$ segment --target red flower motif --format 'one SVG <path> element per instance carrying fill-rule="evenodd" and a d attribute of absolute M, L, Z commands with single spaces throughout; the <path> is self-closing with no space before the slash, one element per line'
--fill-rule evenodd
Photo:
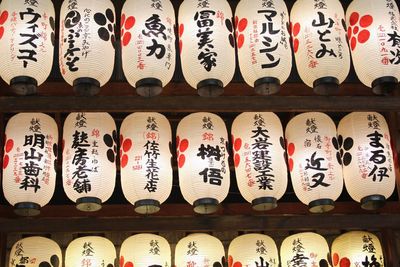
<path fill-rule="evenodd" d="M 1 12 L 0 17 L 0 40 L 3 37 L 4 31 L 5 30 L 3 26 L 2 25 L 7 21 L 8 17 L 8 11 L 4 10 L 6 11 Z"/>
<path fill-rule="evenodd" d="M 125 263 L 125 260 L 123 256 L 120 257 L 120 262 L 119 266 L 122 267 L 134 267 L 133 263 L 128 261 L 128 262 Z"/>
<path fill-rule="evenodd" d="M 124 140 L 123 136 L 121 134 L 120 136 L 120 148 L 121 146 L 120 152 L 121 168 L 125 168 L 127 166 L 129 159 L 128 155 L 123 153 L 126 153 L 131 149 L 133 144 L 131 139 L 128 138 Z"/>
<path fill-rule="evenodd" d="M 233 149 L 234 155 L 234 163 L 235 167 L 238 167 L 240 163 L 240 155 L 237 153 L 235 153 L 240 151 L 242 145 L 242 141 L 241 138 L 237 138 L 236 140 L 232 134 Z"/>
<path fill-rule="evenodd" d="M 179 27 L 179 43 L 180 55 L 182 51 L 182 49 L 183 43 L 181 39 L 182 36 L 184 31 L 184 24 L 180 24 Z"/>
<path fill-rule="evenodd" d="M 361 17 L 359 13 L 357 12 L 353 12 L 350 16 L 350 24 L 347 31 L 348 39 L 350 40 L 350 44 L 351 50 L 353 50 L 354 51 L 357 45 L 357 42 L 361 44 L 366 42 L 368 41 L 370 37 L 370 33 L 368 29 L 365 28 L 368 28 L 373 22 L 373 17 L 370 15 L 365 15 Z"/>
<path fill-rule="evenodd" d="M 289 143 L 287 149 L 288 154 L 289 158 L 288 160 L 289 166 L 289 170 L 291 171 L 293 170 L 294 162 L 292 158 L 290 157 L 294 154 L 295 150 L 295 146 L 294 143 Z"/>
<path fill-rule="evenodd" d="M 296 38 L 300 32 L 301 28 L 301 27 L 300 23 L 295 23 L 293 26 L 291 23 L 291 30 L 293 42 L 293 45 L 294 53 L 297 53 L 299 46 L 299 40 L 300 39 Z"/>
<path fill-rule="evenodd" d="M 7 141 L 7 137 L 4 138 L 6 139 L 5 146 L 5 154 L 3 160 L 3 169 L 6 169 L 9 163 L 9 157 L 8 153 L 11 152 L 14 146 L 14 142 L 13 139 L 8 139 Z"/>
<path fill-rule="evenodd" d="M 186 139 L 180 140 L 180 138 L 178 135 L 176 139 L 177 153 L 178 163 L 178 167 L 181 168 L 184 166 L 185 162 L 186 159 L 184 154 L 182 153 L 186 151 L 189 145 L 189 141 Z"/>
<path fill-rule="evenodd" d="M 122 14 L 121 19 L 121 38 L 122 42 L 120 43 L 124 46 L 126 46 L 128 45 L 130 41 L 132 36 L 130 32 L 127 30 L 130 30 L 135 24 L 135 17 L 131 16 L 127 17 L 126 16 L 125 14 Z"/>
<path fill-rule="evenodd" d="M 248 22 L 246 18 L 243 18 L 239 20 L 239 19 L 236 15 L 235 20 L 235 27 L 236 29 L 235 34 L 237 38 L 237 44 L 239 49 L 243 46 L 245 39 L 244 35 L 240 32 L 243 32 L 246 28 L 248 24 Z"/>

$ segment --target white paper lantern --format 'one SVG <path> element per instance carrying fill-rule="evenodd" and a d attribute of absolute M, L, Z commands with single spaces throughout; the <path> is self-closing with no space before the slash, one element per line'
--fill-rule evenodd
<path fill-rule="evenodd" d="M 382 248 L 379 240 L 377 236 L 371 233 L 362 231 L 352 231 L 341 235 L 334 240 L 332 246 L 332 259 L 333 267 L 338 267 L 345 266 L 349 267 L 366 266 L 377 266 L 384 267 L 384 258 Z"/>
<path fill-rule="evenodd" d="M 65 267 L 87 266 L 94 267 L 114 267 L 116 259 L 116 251 L 113 243 L 109 240 L 103 237 L 91 236 L 81 237 L 74 240 L 69 244 L 66 250 L 65 259 Z"/>
<path fill-rule="evenodd" d="M 101 209 L 101 204 L 110 198 L 114 190 L 116 177 L 116 145 L 117 135 L 115 122 L 111 116 L 107 113 L 70 113 L 67 117 L 64 124 L 63 141 L 63 186 L 68 198 L 77 203 L 77 209 L 84 211 L 96 211 Z"/>
<path fill-rule="evenodd" d="M 152 96 L 160 94 L 163 86 L 167 85 L 172 78 L 175 68 L 176 55 L 175 44 L 175 35 L 174 31 L 175 25 L 175 15 L 173 6 L 169 0 L 152 0 L 132 1 L 125 1 L 122 11 L 121 22 L 122 68 L 129 83 L 137 88 L 136 91 L 139 95 L 146 96 Z"/>
<path fill-rule="evenodd" d="M 42 84 L 46 80 L 50 73 L 52 67 L 53 61 L 55 34 L 55 13 L 53 4 L 51 0 L 33 1 L 2 0 L 0 7 L 0 52 L 0 61 L 3 65 L 0 69 L 0 74 L 6 83 L 11 85 L 12 89 L 18 94 L 24 95 L 35 93 L 38 85 Z"/>
<path fill-rule="evenodd" d="M 334 201 L 340 196 L 343 186 L 343 175 L 340 156 L 338 158 L 338 151 L 336 133 L 336 126 L 330 117 L 323 113 L 315 112 L 299 114 L 289 121 L 285 134 L 287 141 L 288 162 L 293 186 L 296 195 L 304 204 L 309 205 L 310 212 L 326 212 L 334 208 Z"/>
<path fill-rule="evenodd" d="M 5 143 L 3 161 L 3 189 L 5 197 L 9 203 L 15 207 L 15 211 L 18 215 L 29 216 L 34 216 L 40 214 L 40 208 L 47 204 L 51 199 L 54 193 L 56 181 L 56 167 L 58 135 L 57 125 L 53 118 L 43 113 L 20 113 L 15 115 L 8 121 L 5 132 Z"/>
<path fill-rule="evenodd" d="M 263 112 L 257 113 L 245 112 L 236 117 L 232 125 L 232 141 L 233 147 L 236 178 L 240 192 L 245 199 L 250 202 L 255 210 L 267 210 L 277 207 L 277 200 L 281 198 L 285 192 L 288 180 L 284 146 L 283 129 L 279 118 L 273 112 Z"/>
<path fill-rule="evenodd" d="M 318 234 L 310 232 L 305 232 L 303 233 L 295 234 L 285 238 L 281 245 L 280 251 L 281 261 L 281 267 L 292 267 L 296 266 L 313 267 L 315 266 L 326 267 L 330 266 L 328 262 L 329 250 L 328 244 L 324 237 Z"/>
<path fill-rule="evenodd" d="M 228 253 L 228 267 L 247 266 L 258 266 L 279 267 L 279 259 L 278 250 L 274 240 L 270 237 L 266 235 L 262 234 L 247 234 L 240 236 L 233 239 L 229 246 Z"/>
<path fill-rule="evenodd" d="M 343 172 L 346 189 L 352 198 L 356 201 L 361 203 L 361 207 L 365 209 L 376 209 L 383 206 L 386 199 L 392 195 L 395 187 L 395 180 L 394 165 L 391 147 L 390 134 L 388 126 L 385 119 L 381 114 L 374 112 L 353 112 L 344 117 L 340 122 L 338 128 L 338 140 L 343 163 Z"/>
<path fill-rule="evenodd" d="M 346 38 L 345 17 L 343 8 L 339 0 L 322 0 L 318 1 L 310 0 L 297 0 L 292 8 L 290 15 L 292 26 L 291 30 L 296 64 L 298 72 L 303 82 L 310 87 L 314 87 L 314 91 L 319 94 L 330 94 L 335 93 L 338 89 L 338 85 L 344 81 L 348 74 L 350 69 L 350 54 Z"/>
<path fill-rule="evenodd" d="M 59 65 L 62 76 L 67 83 L 74 86 L 74 90 L 79 94 L 84 95 L 92 95 L 97 93 L 101 87 L 110 79 L 114 68 L 115 48 L 116 42 L 114 33 L 115 29 L 115 13 L 113 3 L 109 0 L 64 0 L 61 8 L 60 19 Z"/>
<path fill-rule="evenodd" d="M 292 66 L 292 54 L 290 45 L 289 22 L 289 14 L 284 0 L 274 0 L 267 2 L 260 0 L 241 0 L 237 6 L 235 14 L 235 23 L 239 63 L 241 74 L 248 85 L 255 87 L 255 91 L 260 94 L 266 95 L 275 93 L 279 91 L 280 85 L 286 81 L 290 74 Z"/>
<path fill-rule="evenodd" d="M 400 62 L 398 41 L 400 29 L 400 19 L 399 10 L 395 0 L 378 1 L 374 0 L 353 0 L 346 12 L 346 20 L 348 28 L 348 35 L 354 67 L 357 75 L 361 82 L 367 86 L 372 87 L 375 94 L 386 94 L 390 89 L 394 88 L 400 79 Z"/>
<path fill-rule="evenodd" d="M 198 94 L 202 96 L 216 96 L 223 93 L 223 87 L 227 85 L 233 77 L 235 69 L 235 54 L 233 30 L 232 19 L 232 12 L 229 4 L 226 0 L 212 1 L 184 0 L 180 6 L 178 19 L 179 25 L 179 42 L 183 75 L 190 86 L 198 89 Z"/>
<path fill-rule="evenodd" d="M 157 113 L 133 113 L 124 119 L 121 126 L 120 133 L 121 151 L 120 149 L 121 165 L 121 183 L 123 192 L 128 201 L 135 206 L 135 211 L 139 213 L 146 214 L 157 212 L 160 208 L 160 204 L 164 202 L 170 194 L 172 189 L 172 178 L 171 155 L 170 147 L 172 138 L 171 127 L 167 118 L 161 114 Z"/>
<path fill-rule="evenodd" d="M 228 159 L 227 140 L 227 130 L 223 120 L 217 115 L 210 113 L 200 113 L 191 114 L 183 118 L 178 125 L 177 130 L 177 150 L 179 181 L 179 185 L 184 198 L 186 201 L 194 206 L 194 211 L 198 213 L 214 213 L 218 208 L 218 204 L 224 200 L 228 193 L 230 182 L 230 173 Z"/>
<path fill-rule="evenodd" d="M 24 238 L 16 242 L 13 246 L 10 253 L 9 263 L 8 265 L 9 267 L 22 266 L 27 267 L 58 266 L 62 267 L 62 252 L 58 244 L 50 239 L 38 236 Z"/>

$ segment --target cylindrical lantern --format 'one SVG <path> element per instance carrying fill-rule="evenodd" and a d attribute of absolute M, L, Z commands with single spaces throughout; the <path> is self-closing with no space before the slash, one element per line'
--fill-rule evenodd
<path fill-rule="evenodd" d="M 314 87 L 314 92 L 321 94 L 331 94 L 336 92 L 340 83 L 344 81 L 348 74 L 350 69 L 350 54 L 346 38 L 345 17 L 343 8 L 339 0 L 326 0 L 322 1 L 306 0 L 297 0 L 292 8 L 290 16 L 292 27 L 291 31 L 296 64 L 298 72 L 302 80 L 310 87 Z"/>
<path fill-rule="evenodd" d="M 368 210 L 380 208 L 384 205 L 386 199 L 393 193 L 395 186 L 395 176 L 389 129 L 385 119 L 381 114 L 374 112 L 353 112 L 344 117 L 340 122 L 338 128 L 338 142 L 337 146 L 340 150 L 340 156 L 342 157 L 344 182 L 347 190 L 351 197 L 356 201 L 361 203 L 361 207 Z"/>
<path fill-rule="evenodd" d="M 265 112 L 255 113 L 245 112 L 236 117 L 232 125 L 232 140 L 236 178 L 239 189 L 243 197 L 250 202 L 255 210 L 267 210 L 277 207 L 277 200 L 282 197 L 285 192 L 288 182 L 283 133 L 282 125 L 279 118 L 273 112 Z"/>
<path fill-rule="evenodd" d="M 56 169 L 58 134 L 57 124 L 52 117 L 42 113 L 19 113 L 11 118 L 7 124 L 5 132 L 5 142 L 3 162 L 3 189 L 5 197 L 9 203 L 15 207 L 15 211 L 18 215 L 27 216 L 34 216 L 40 214 L 40 208 L 47 204 L 52 198 L 55 189 L 56 179 Z"/>
<path fill-rule="evenodd" d="M 391 89 L 395 88 L 400 79 L 399 35 L 400 29 L 400 19 L 399 10 L 395 0 L 378 1 L 374 0 L 353 0 L 346 12 L 346 18 L 348 29 L 348 35 L 355 72 L 362 83 L 369 87 L 373 87 L 373 92 L 377 94 L 386 94 Z"/>
<path fill-rule="evenodd" d="M 262 234 L 246 234 L 233 239 L 229 246 L 228 253 L 228 267 L 247 266 L 258 266 L 279 267 L 279 261 L 278 250 L 274 240 L 270 237 L 266 235 Z"/>
<path fill-rule="evenodd" d="M 232 20 L 232 12 L 229 4 L 226 0 L 212 1 L 184 0 L 179 9 L 179 43 L 181 58 L 182 71 L 186 81 L 194 88 L 198 88 L 198 94 L 202 96 L 216 96 L 223 93 L 223 87 L 227 85 L 233 77 L 235 69 L 235 55 L 234 40 Z"/>
<path fill-rule="evenodd" d="M 285 134 L 287 141 L 288 162 L 293 186 L 296 195 L 304 204 L 308 205 L 311 212 L 326 212 L 334 209 L 334 201 L 340 196 L 343 186 L 343 175 L 340 157 L 337 157 L 338 152 L 337 143 L 336 126 L 330 117 L 323 113 L 315 112 L 310 112 L 298 115 L 291 119 L 287 125 Z"/>
<path fill-rule="evenodd" d="M 116 147 L 117 135 L 115 122 L 111 116 L 107 113 L 72 113 L 67 116 L 64 124 L 63 141 L 63 186 L 68 198 L 77 203 L 77 209 L 84 211 L 96 211 L 101 209 L 101 204 L 107 200 L 112 194 L 115 186 L 116 174 Z"/>
<path fill-rule="evenodd" d="M 13 246 L 10 253 L 9 262 L 8 266 L 11 267 L 19 266 L 28 267 L 62 266 L 62 252 L 58 244 L 50 239 L 38 236 L 24 238 L 16 242 Z"/>
<path fill-rule="evenodd" d="M 289 24 L 289 14 L 284 0 L 274 0 L 267 2 L 260 0 L 241 0 L 237 6 L 235 14 L 235 22 L 239 64 L 241 73 L 248 85 L 255 87 L 255 91 L 259 94 L 267 95 L 278 92 L 281 84 L 285 82 L 289 76 L 292 66 L 292 56 L 290 43 Z"/>
<path fill-rule="evenodd" d="M 65 267 L 89 266 L 92 267 L 114 267 L 116 259 L 116 251 L 113 243 L 109 240 L 103 237 L 91 236 L 81 237 L 74 240 L 69 244 L 66 250 L 65 259 Z"/>
<path fill-rule="evenodd" d="M 281 245 L 280 251 L 281 261 L 281 266 L 284 267 L 302 266 L 307 267 L 313 267 L 315 266 L 326 267 L 330 266 L 328 262 L 329 251 L 329 247 L 325 238 L 318 234 L 310 232 L 305 232 L 303 233 L 295 234 L 285 238 Z"/>
<path fill-rule="evenodd" d="M 81 95 L 91 95 L 96 94 L 105 83 L 110 79 L 114 68 L 115 48 L 116 42 L 114 33 L 115 29 L 115 13 L 113 3 L 109 0 L 64 0 L 61 9 L 60 18 L 59 66 L 62 75 L 66 82 L 73 86 L 75 91 Z"/>
<path fill-rule="evenodd" d="M 135 211 L 142 214 L 147 214 L 157 212 L 160 208 L 160 204 L 166 200 L 170 194 L 172 189 L 172 179 L 171 152 L 170 148 L 172 136 L 170 124 L 166 117 L 158 113 L 133 113 L 124 119 L 121 126 L 120 133 L 120 141 L 121 183 L 123 192 L 128 201 L 135 206 Z"/>
<path fill-rule="evenodd" d="M 177 244 L 175 250 L 175 267 L 192 266 L 206 266 L 221 267 L 225 266 L 226 261 L 224 247 L 220 240 L 210 235 L 201 233 L 194 233 L 196 234 L 191 234 L 181 239 Z"/>
<path fill-rule="evenodd" d="M 183 118 L 178 125 L 177 130 L 177 150 L 179 181 L 179 185 L 184 198 L 188 202 L 194 206 L 194 211 L 198 213 L 214 213 L 218 208 L 218 204 L 224 200 L 228 193 L 230 182 L 230 173 L 228 159 L 227 140 L 227 130 L 224 121 L 217 115 L 210 113 L 193 113 Z"/>
<path fill-rule="evenodd" d="M 128 238 L 122 243 L 120 253 L 120 267 L 124 267 L 133 266 L 137 267 L 160 266 L 171 266 L 171 249 L 169 244 L 167 240 L 159 235 L 149 234 L 137 234 Z"/>
<path fill-rule="evenodd" d="M 139 95 L 146 96 L 152 96 L 160 94 L 163 88 L 172 78 L 175 68 L 176 61 L 175 36 L 174 30 L 175 26 L 175 15 L 173 6 L 169 0 L 143 0 L 141 1 L 126 1 L 122 9 L 121 26 L 122 67 L 128 81 L 131 85 L 136 87 L 136 91 Z"/>
<path fill-rule="evenodd" d="M 339 267 L 344 266 L 348 267 L 367 266 L 377 266 L 384 267 L 384 258 L 382 248 L 378 237 L 371 233 L 362 231 L 352 231 L 347 233 L 343 234 L 338 237 L 333 241 L 331 254 L 333 267 Z"/>
<path fill-rule="evenodd" d="M 2 0 L 0 7 L 0 52 L 0 62 L 2 62 L 2 67 L 0 67 L 0 74 L 7 84 L 10 84 L 14 92 L 21 95 L 24 95 L 36 93 L 37 86 L 43 83 L 49 75 L 52 67 L 53 61 L 55 34 L 55 13 L 53 4 L 51 0 L 35 1 L 26 1 Z"/>

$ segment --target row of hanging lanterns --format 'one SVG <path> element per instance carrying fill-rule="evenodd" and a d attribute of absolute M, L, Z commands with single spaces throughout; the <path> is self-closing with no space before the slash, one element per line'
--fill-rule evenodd
<path fill-rule="evenodd" d="M 184 0 L 179 9 L 178 22 L 179 47 L 182 69 L 185 80 L 203 96 L 218 96 L 232 79 L 235 69 L 235 45 L 237 49 L 240 70 L 245 81 L 259 94 L 271 94 L 277 92 L 290 74 L 292 62 L 292 47 L 298 72 L 302 80 L 318 94 L 333 94 L 350 72 L 350 53 L 359 80 L 378 94 L 385 94 L 398 83 L 400 77 L 398 36 L 400 21 L 399 11 L 395 0 L 380 1 L 370 0 L 354 0 L 347 9 L 346 16 L 339 0 L 297 0 L 289 14 L 284 0 L 241 0 L 236 9 L 234 23 L 230 6 L 226 0 L 210 1 Z M 110 0 L 64 0 L 60 14 L 59 67 L 63 77 L 80 95 L 94 95 L 110 78 L 114 69 L 116 38 L 116 19 L 113 5 Z M 127 0 L 124 5 L 121 14 L 121 26 L 122 68 L 129 83 L 136 88 L 138 95 L 153 96 L 159 94 L 164 86 L 169 83 L 175 70 L 175 19 L 174 8 L 169 0 L 146 0 L 140 1 Z M 36 87 L 44 82 L 49 75 L 52 67 L 55 41 L 55 12 L 51 0 L 35 1 L 21 1 L 3 0 L 0 6 L 0 60 L 3 66 L 0 70 L 0 76 L 20 95 L 36 93 Z"/>

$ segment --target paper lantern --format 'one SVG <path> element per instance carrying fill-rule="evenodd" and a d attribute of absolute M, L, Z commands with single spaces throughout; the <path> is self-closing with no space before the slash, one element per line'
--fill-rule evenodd
<path fill-rule="evenodd" d="M 179 181 L 179 185 L 184 198 L 188 203 L 193 204 L 195 212 L 207 214 L 215 212 L 218 208 L 218 204 L 224 200 L 228 193 L 230 182 L 230 173 L 228 159 L 227 140 L 227 132 L 226 127 L 222 119 L 217 115 L 210 113 L 193 113 L 183 118 L 178 125 L 177 130 L 177 150 Z"/>
<path fill-rule="evenodd" d="M 379 1 L 373 0 L 353 0 L 346 12 L 346 20 L 348 28 L 348 35 L 355 72 L 362 83 L 369 87 L 373 87 L 373 92 L 377 94 L 385 94 L 395 87 L 400 79 L 400 62 L 398 41 L 400 28 L 400 18 L 398 6 L 394 0 Z"/>
<path fill-rule="evenodd" d="M 135 211 L 139 213 L 146 214 L 157 212 L 160 208 L 160 204 L 164 202 L 170 194 L 172 189 L 172 178 L 171 155 L 170 147 L 172 138 L 171 127 L 166 117 L 158 113 L 133 113 L 124 119 L 121 126 L 120 133 L 121 151 L 120 149 L 121 165 L 121 181 L 123 193 L 130 203 L 135 204 Z"/>
<path fill-rule="evenodd" d="M 233 239 L 229 246 L 228 253 L 228 259 L 229 267 L 236 266 L 258 266 L 279 267 L 279 261 L 278 250 L 274 240 L 270 237 L 266 235 L 262 234 L 247 234 L 240 236 Z"/>
<path fill-rule="evenodd" d="M 279 118 L 273 112 L 265 112 L 255 113 L 245 112 L 236 117 L 232 125 L 232 140 L 234 155 L 234 159 L 236 178 L 240 192 L 245 199 L 250 202 L 255 210 L 267 210 L 277 207 L 277 199 L 281 198 L 285 192 L 288 180 L 287 175 L 287 168 L 285 158 L 285 151 L 282 125 Z"/>
<path fill-rule="evenodd" d="M 143 0 L 141 1 L 126 1 L 122 9 L 121 24 L 122 65 L 126 78 L 131 85 L 136 87 L 136 91 L 139 95 L 146 96 L 152 96 L 160 94 L 164 86 L 169 83 L 174 73 L 176 61 L 175 38 L 175 15 L 173 6 L 169 0 Z"/>
<path fill-rule="evenodd" d="M 77 209 L 84 211 L 96 211 L 101 209 L 101 204 L 110 198 L 113 192 L 115 186 L 116 174 L 116 145 L 117 135 L 115 122 L 111 116 L 107 113 L 70 113 L 67 117 L 64 124 L 63 141 L 63 186 L 68 198 L 77 203 Z"/>
<path fill-rule="evenodd" d="M 285 238 L 281 245 L 280 251 L 281 261 L 281 267 L 287 267 L 298 266 L 311 267 L 315 266 L 326 267 L 330 266 L 328 262 L 329 248 L 326 240 L 320 235 L 315 233 L 309 232 L 305 232 L 303 233 L 295 234 Z"/>
<path fill-rule="evenodd" d="M 50 239 L 38 236 L 24 238 L 16 242 L 13 246 L 10 253 L 9 263 L 8 265 L 9 267 L 20 266 L 28 267 L 57 266 L 62 266 L 62 252 L 58 244 Z"/>
<path fill-rule="evenodd" d="M 35 1 L 24 1 L 2 0 L 0 7 L 0 51 L 0 61 L 3 65 L 0 69 L 0 75 L 8 85 L 9 84 L 14 92 L 21 95 L 36 94 L 37 86 L 43 83 L 49 75 L 52 67 L 53 61 L 55 34 L 55 13 L 53 4 L 51 0 Z"/>
<path fill-rule="evenodd" d="M 115 29 L 115 13 L 113 3 L 109 0 L 65 0 L 61 6 L 60 19 L 59 65 L 62 76 L 68 84 L 73 85 L 75 91 L 81 95 L 95 95 L 100 89 L 110 78 L 114 69 L 115 47 L 116 42 L 114 33 Z"/>
<path fill-rule="evenodd" d="M 275 93 L 279 91 L 280 85 L 286 81 L 290 74 L 292 66 L 292 55 L 290 43 L 289 24 L 289 14 L 284 0 L 275 0 L 267 2 L 260 0 L 241 0 L 237 6 L 235 14 L 235 22 L 238 53 L 239 64 L 241 73 L 247 84 L 253 87 L 258 94 L 267 95 Z"/>
<path fill-rule="evenodd" d="M 40 208 L 47 204 L 51 199 L 55 190 L 56 178 L 56 167 L 58 135 L 57 125 L 53 118 L 43 113 L 20 113 L 15 115 L 8 121 L 5 132 L 5 143 L 3 161 L 3 189 L 5 197 L 9 203 L 15 207 L 15 213 L 24 216 L 34 216 L 40 214 Z"/>
<path fill-rule="evenodd" d="M 384 259 L 381 245 L 379 239 L 373 234 L 368 232 L 358 231 L 352 231 L 341 235 L 334 240 L 332 246 L 332 259 L 333 267 L 346 266 L 350 267 L 363 266 L 377 266 L 384 267 Z"/>
<path fill-rule="evenodd" d="M 227 85 L 233 77 L 235 69 L 235 55 L 234 40 L 232 20 L 232 12 L 229 4 L 226 0 L 210 1 L 184 0 L 180 6 L 178 19 L 179 23 L 179 43 L 182 69 L 185 80 L 194 88 L 198 88 L 198 94 L 202 96 L 217 96 L 223 93 L 223 87 Z"/>
<path fill-rule="evenodd" d="M 292 25 L 291 29 L 295 59 L 298 72 L 304 83 L 310 87 L 313 87 L 315 92 L 319 94 L 332 94 L 337 92 L 339 84 L 343 82 L 349 73 L 350 67 L 350 54 L 346 38 L 345 16 L 343 8 L 339 0 L 321 0 L 317 1 L 311 0 L 297 0 L 293 6 L 290 14 L 290 18 Z"/>
<path fill-rule="evenodd" d="M 69 244 L 66 250 L 65 259 L 65 267 L 87 266 L 94 267 L 114 267 L 116 259 L 116 251 L 114 246 L 112 242 L 104 237 L 92 236 L 85 237 L 81 237 L 74 240 Z"/>
<path fill-rule="evenodd" d="M 340 147 L 340 155 L 342 156 L 344 181 L 347 191 L 354 200 L 361 203 L 361 207 L 368 210 L 380 208 L 384 205 L 386 199 L 393 193 L 395 186 L 395 178 L 393 158 L 391 148 L 390 133 L 385 118 L 377 112 L 353 112 L 344 117 L 340 122 L 338 128 L 338 147 Z"/>
<path fill-rule="evenodd" d="M 120 267 L 136 266 L 137 267 L 160 266 L 171 266 L 171 249 L 169 244 L 167 240 L 160 236 L 152 234 L 137 234 L 128 238 L 122 243 L 120 253 Z"/>
<path fill-rule="evenodd" d="M 288 146 L 287 145 L 288 160 L 292 183 L 296 195 L 304 204 L 308 205 L 311 212 L 326 212 L 334 209 L 334 201 L 340 196 L 343 186 L 343 175 L 340 157 L 337 158 L 338 151 L 336 133 L 336 127 L 333 121 L 326 114 L 317 112 L 310 112 L 298 115 L 289 121 L 285 134 Z"/>

